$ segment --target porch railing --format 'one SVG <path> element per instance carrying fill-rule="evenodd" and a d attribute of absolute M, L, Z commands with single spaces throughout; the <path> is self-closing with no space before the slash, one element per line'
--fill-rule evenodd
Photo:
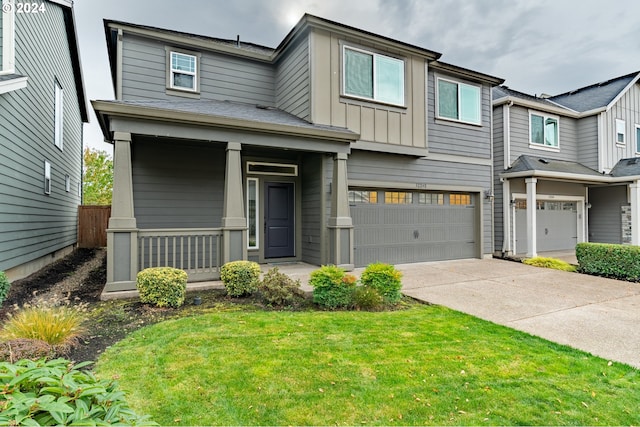
<path fill-rule="evenodd" d="M 189 281 L 202 281 L 219 279 L 220 275 L 222 239 L 222 230 L 215 228 L 207 228 L 205 229 L 143 229 L 138 232 L 139 271 L 151 267 L 172 267 L 187 271 Z"/>

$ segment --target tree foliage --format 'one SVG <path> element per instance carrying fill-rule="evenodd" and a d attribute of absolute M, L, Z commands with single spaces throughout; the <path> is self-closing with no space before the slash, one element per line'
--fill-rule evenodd
<path fill-rule="evenodd" d="M 84 153 L 83 188 L 83 203 L 86 205 L 110 205 L 112 200 L 113 178 L 113 161 L 108 153 L 104 151 L 90 148 L 85 148 Z"/>

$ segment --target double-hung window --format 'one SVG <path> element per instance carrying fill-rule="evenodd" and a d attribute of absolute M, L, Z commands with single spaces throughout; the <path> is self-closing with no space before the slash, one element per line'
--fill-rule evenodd
<path fill-rule="evenodd" d="M 616 119 L 616 143 L 622 145 L 626 144 L 626 124 L 624 120 Z"/>
<path fill-rule="evenodd" d="M 191 91 L 195 92 L 198 91 L 198 56 L 174 51 L 170 51 L 170 61 L 169 84 L 170 88 L 175 89 Z"/>
<path fill-rule="evenodd" d="M 439 118 L 473 124 L 481 125 L 481 87 L 479 86 L 438 78 L 437 81 L 437 115 Z"/>
<path fill-rule="evenodd" d="M 63 89 L 58 81 L 56 80 L 54 85 L 55 89 L 54 94 L 54 143 L 61 151 L 63 148 L 63 106 L 64 104 Z"/>
<path fill-rule="evenodd" d="M 343 95 L 400 106 L 404 106 L 405 102 L 405 64 L 403 60 L 384 55 L 350 47 L 344 46 L 343 51 Z"/>
<path fill-rule="evenodd" d="M 538 146 L 558 149 L 559 145 L 559 121 L 558 117 L 549 116 L 542 114 L 531 112 L 530 115 L 530 144 L 533 146 Z"/>
<path fill-rule="evenodd" d="M 640 125 L 636 124 L 635 126 L 636 132 L 636 153 L 640 153 Z"/>

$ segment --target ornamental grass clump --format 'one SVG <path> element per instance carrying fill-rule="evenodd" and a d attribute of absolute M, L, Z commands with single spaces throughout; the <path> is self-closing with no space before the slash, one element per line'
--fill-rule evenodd
<path fill-rule="evenodd" d="M 354 276 L 345 274 L 344 270 L 335 266 L 324 266 L 312 272 L 310 276 L 309 285 L 313 287 L 313 302 L 319 305 L 331 309 L 352 307 L 353 301 L 353 292 L 356 286 L 356 280 Z"/>
<path fill-rule="evenodd" d="M 383 263 L 374 263 L 368 265 L 362 274 L 360 280 L 363 286 L 373 288 L 381 295 L 385 302 L 390 303 L 396 303 L 400 300 L 402 295 L 400 291 L 402 287 L 401 279 L 403 274 L 392 265 Z"/>
<path fill-rule="evenodd" d="M 576 267 L 564 261 L 552 258 L 546 257 L 532 257 L 534 258 L 524 259 L 522 262 L 527 265 L 553 269 L 564 271 L 572 272 L 576 272 Z"/>
<path fill-rule="evenodd" d="M 10 288 L 10 283 L 6 275 L 3 271 L 0 271 L 0 305 L 3 305 L 2 304 L 6 298 Z"/>
<path fill-rule="evenodd" d="M 142 270 L 137 275 L 136 285 L 140 295 L 141 302 L 155 305 L 159 307 L 167 307 L 176 308 L 182 306 L 185 299 L 187 279 L 187 274 L 184 270 L 168 267 L 155 267 Z"/>
<path fill-rule="evenodd" d="M 47 300 L 38 300 L 33 304 L 18 308 L 15 313 L 10 313 L 0 333 L 0 339 L 7 341 L 19 339 L 40 340 L 51 346 L 53 353 L 60 355 L 66 354 L 71 348 L 77 345 L 80 338 L 85 332 L 83 325 L 85 318 L 86 304 L 72 306 L 67 299 L 59 300 L 55 298 Z"/>
<path fill-rule="evenodd" d="M 256 262 L 240 260 L 226 263 L 222 267 L 220 273 L 220 277 L 229 296 L 236 297 L 248 296 L 256 292 L 260 279 L 260 266 Z"/>

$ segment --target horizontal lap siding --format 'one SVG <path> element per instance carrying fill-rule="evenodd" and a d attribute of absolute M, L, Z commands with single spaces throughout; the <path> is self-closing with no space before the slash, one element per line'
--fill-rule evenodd
<path fill-rule="evenodd" d="M 200 97 L 204 100 L 226 100 L 256 104 L 275 105 L 275 73 L 272 65 L 202 50 L 201 54 L 200 67 Z M 123 45 L 123 99 L 151 99 L 168 100 L 185 99 L 178 96 L 166 94 L 166 84 L 167 62 L 165 46 L 174 47 L 161 42 L 125 33 Z"/>
<path fill-rule="evenodd" d="M 306 155 L 303 160 L 301 169 L 302 179 L 302 261 L 312 264 L 318 265 L 322 263 L 321 245 L 322 233 L 322 229 L 324 225 L 324 218 L 322 212 L 322 186 L 323 182 L 322 169 L 322 157 L 319 155 Z"/>
<path fill-rule="evenodd" d="M 5 270 L 39 258 L 76 243 L 77 234 L 77 208 L 80 203 L 78 192 L 82 170 L 82 124 L 62 9 L 51 2 L 44 14 L 16 14 L 16 72 L 29 77 L 27 88 L 0 95 L 0 200 L 0 270 Z M 63 152 L 54 146 L 54 82 L 57 77 L 64 91 L 64 117 Z M 44 195 L 44 160 L 51 164 L 51 195 Z M 65 174 L 70 176 L 70 192 L 65 191 Z"/>
<path fill-rule="evenodd" d="M 203 228 L 220 227 L 223 207 L 225 164 L 225 146 L 175 142 L 152 142 L 147 140 L 133 141 L 132 156 L 134 196 L 134 206 L 138 228 Z"/>
<path fill-rule="evenodd" d="M 290 113 L 305 120 L 310 120 L 310 82 L 309 57 L 308 40 L 304 39 L 297 45 L 291 49 L 277 65 L 276 78 L 276 99 L 278 108 Z"/>

